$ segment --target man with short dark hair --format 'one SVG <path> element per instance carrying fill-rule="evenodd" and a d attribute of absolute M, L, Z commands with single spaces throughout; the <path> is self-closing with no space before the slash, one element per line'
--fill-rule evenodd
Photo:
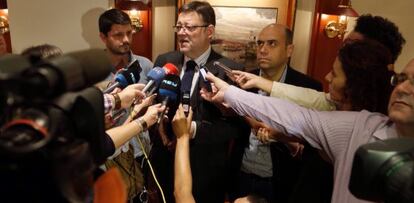
<path fill-rule="evenodd" d="M 290 143 L 291 146 L 279 143 L 263 143 L 256 138 L 269 129 L 249 118 L 251 129 L 250 137 L 241 143 L 247 143 L 237 147 L 241 147 L 241 150 L 236 147 L 236 151 L 242 152 L 242 156 L 238 155 L 233 156 L 237 159 L 238 156 L 240 160 L 238 164 L 240 169 L 238 177 L 233 186 L 237 191 L 229 196 L 232 199 L 245 196 L 255 194 L 266 198 L 268 202 L 287 202 L 290 194 L 296 182 L 297 176 L 301 168 L 302 163 L 299 159 L 295 160 L 292 156 L 297 150 L 299 143 Z M 317 90 L 322 90 L 322 85 L 317 81 L 295 70 L 288 65 L 289 59 L 293 53 L 294 47 L 292 42 L 293 34 L 289 28 L 280 24 L 271 24 L 262 29 L 257 38 L 257 48 L 256 52 L 259 69 L 253 73 L 269 80 L 310 88 Z M 262 91 L 255 91 L 259 94 L 264 95 L 269 95 Z M 292 154 L 289 149 L 292 148 Z"/>
<path fill-rule="evenodd" d="M 174 30 L 177 34 L 177 40 L 179 51 L 168 52 L 157 57 L 154 65 L 162 67 L 165 63 L 173 63 L 179 68 L 181 80 L 181 93 L 190 95 L 190 104 L 194 113 L 193 120 L 191 123 L 191 136 L 192 136 L 190 152 L 191 166 L 193 178 L 193 192 L 196 202 L 204 202 L 209 203 L 220 202 L 224 202 L 225 187 L 227 178 L 226 174 L 228 163 L 228 156 L 230 141 L 233 137 L 243 135 L 247 136 L 249 132 L 247 126 L 240 117 L 224 115 L 216 106 L 202 99 L 199 94 L 200 90 L 205 84 L 201 78 L 200 69 L 205 66 L 211 73 L 223 79 L 229 80 L 225 72 L 221 69 L 213 65 L 214 61 L 219 61 L 229 67 L 236 69 L 242 70 L 242 65 L 236 63 L 216 53 L 211 47 L 210 43 L 215 31 L 215 14 L 213 9 L 209 3 L 198 1 L 192 1 L 181 8 Z M 154 166 L 157 170 L 157 174 L 168 200 L 173 201 L 173 183 L 172 178 L 173 154 L 164 149 L 155 142 L 152 154 L 154 162 Z M 169 137 L 174 137 L 171 133 Z"/>
<path fill-rule="evenodd" d="M 147 83 L 147 74 L 153 66 L 152 62 L 147 58 L 133 54 L 130 47 L 132 41 L 132 37 L 134 33 L 129 16 L 121 10 L 117 9 L 110 9 L 101 14 L 99 18 L 99 24 L 100 38 L 106 47 L 106 51 L 113 67 L 113 71 L 108 78 L 108 81 L 112 81 L 117 72 L 129 68 L 138 68 L 140 73 L 139 83 Z M 143 176 L 138 163 L 133 158 L 142 157 L 143 153 L 141 147 L 136 139 L 139 136 L 136 136 L 125 144 L 112 155 L 105 165 L 108 167 L 116 166 L 121 172 L 128 187 L 128 197 L 130 200 L 137 196 L 141 191 L 143 187 Z M 118 126 L 122 124 L 129 114 L 129 109 L 127 108 L 127 113 L 115 122 L 115 125 Z M 145 143 L 149 143 L 149 136 L 147 130 L 139 134 L 141 139 L 145 140 Z M 108 116 L 114 117 L 111 112 Z M 115 94 L 113 99 L 116 101 Z"/>
<path fill-rule="evenodd" d="M 129 16 L 124 12 L 118 9 L 111 9 L 104 12 L 99 18 L 99 25 L 100 37 L 103 43 L 105 44 L 108 55 L 114 68 L 114 72 L 127 67 L 134 62 L 138 60 L 141 70 L 139 83 L 146 82 L 146 76 L 149 71 L 152 67 L 152 62 L 148 59 L 144 57 L 133 54 L 130 47 L 132 42 L 132 36 L 134 33 Z"/>

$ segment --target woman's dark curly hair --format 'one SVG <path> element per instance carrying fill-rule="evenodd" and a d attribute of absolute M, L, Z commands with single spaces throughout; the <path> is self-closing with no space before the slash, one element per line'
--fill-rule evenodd
<path fill-rule="evenodd" d="M 339 50 L 338 58 L 346 75 L 345 97 L 351 101 L 352 111 L 359 111 L 365 109 L 372 112 L 379 112 L 387 115 L 387 106 L 389 97 L 393 87 L 390 84 L 390 79 L 393 73 L 388 70 L 387 65 L 391 63 L 392 57 L 389 50 L 384 45 L 372 40 L 361 40 L 346 45 Z"/>

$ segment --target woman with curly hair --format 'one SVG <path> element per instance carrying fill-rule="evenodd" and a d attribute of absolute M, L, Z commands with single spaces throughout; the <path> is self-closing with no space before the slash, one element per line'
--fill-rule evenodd
<path fill-rule="evenodd" d="M 373 112 L 387 113 L 387 107 L 388 101 L 392 88 L 389 82 L 392 74 L 387 68 L 391 61 L 391 56 L 388 50 L 381 44 L 375 41 L 369 40 L 364 40 L 345 45 L 339 52 L 332 69 L 325 78 L 329 83 L 329 90 L 330 100 L 334 102 L 337 110 L 359 111 L 364 109 Z"/>
<path fill-rule="evenodd" d="M 333 68 L 325 77 L 329 84 L 329 93 L 319 92 L 314 90 L 276 82 L 269 81 L 258 76 L 249 73 L 238 71 L 232 71 L 237 79 L 236 81 L 242 89 L 246 89 L 254 87 L 270 92 L 270 96 L 286 99 L 305 107 L 317 110 L 329 111 L 336 110 L 359 111 L 364 109 L 373 112 L 387 113 L 387 104 L 392 88 L 389 82 L 393 73 L 388 70 L 388 65 L 392 63 L 392 57 L 389 50 L 381 44 L 372 40 L 363 40 L 345 44 L 339 51 L 338 55 L 333 64 Z"/>

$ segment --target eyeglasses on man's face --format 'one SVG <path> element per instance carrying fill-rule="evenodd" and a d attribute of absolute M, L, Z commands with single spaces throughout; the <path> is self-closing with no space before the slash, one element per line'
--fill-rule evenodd
<path fill-rule="evenodd" d="M 173 25 L 174 32 L 178 32 L 182 29 L 184 29 L 184 31 L 187 31 L 192 32 L 196 30 L 197 28 L 202 27 L 207 27 L 210 25 L 195 25 L 191 26 L 187 25 L 175 25 L 174 27 Z"/>
<path fill-rule="evenodd" d="M 396 86 L 406 81 L 407 80 L 409 80 L 410 84 L 414 87 L 414 78 L 409 78 L 409 76 L 407 74 L 403 73 L 395 73 L 391 78 L 391 85 Z"/>

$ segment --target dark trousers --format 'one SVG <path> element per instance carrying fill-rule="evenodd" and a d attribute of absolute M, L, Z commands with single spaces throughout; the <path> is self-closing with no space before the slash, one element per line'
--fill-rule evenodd
<path fill-rule="evenodd" d="M 265 178 L 263 178 L 254 174 L 250 174 L 240 171 L 239 176 L 238 196 L 243 197 L 249 195 L 256 195 L 264 198 L 269 202 L 275 202 L 275 196 L 274 192 L 275 190 L 272 179 L 271 177 Z"/>

